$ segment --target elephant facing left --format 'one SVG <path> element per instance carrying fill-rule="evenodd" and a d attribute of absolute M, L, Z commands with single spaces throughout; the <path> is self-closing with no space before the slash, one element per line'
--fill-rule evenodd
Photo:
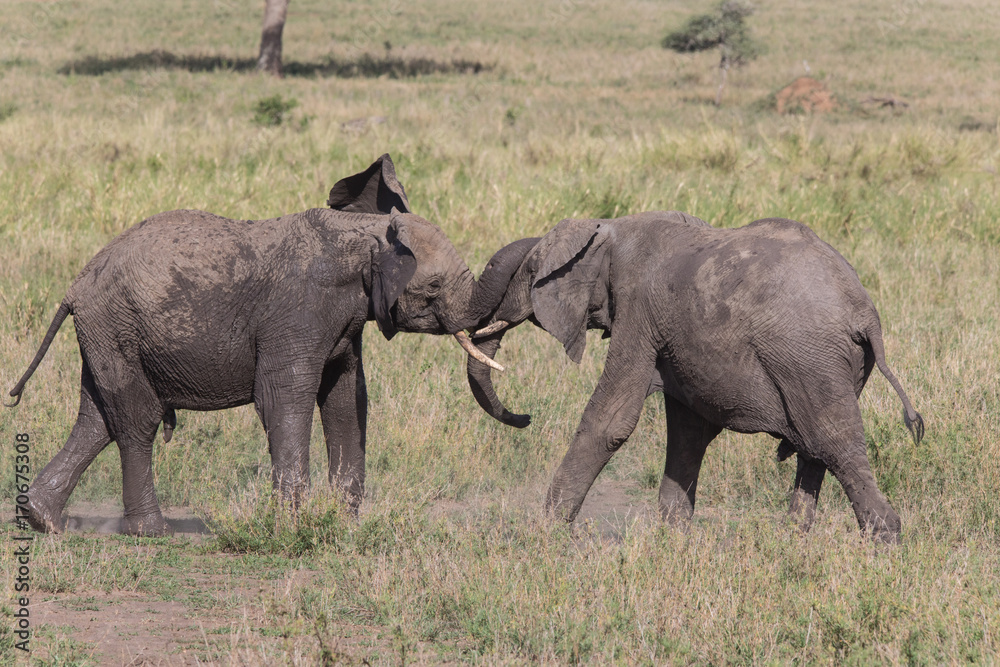
<path fill-rule="evenodd" d="M 168 442 L 176 421 L 174 410 L 215 410 L 253 403 L 268 437 L 274 488 L 295 505 L 308 485 L 309 443 L 314 406 L 319 406 L 329 459 L 329 480 L 356 512 L 364 492 L 367 398 L 362 356 L 362 329 L 373 318 L 387 340 L 398 331 L 456 335 L 468 352 L 473 347 L 463 332 L 497 304 L 501 295 L 486 295 L 441 229 L 410 212 L 408 200 L 388 155 L 383 155 L 365 171 L 341 180 L 331 190 L 328 209 L 314 209 L 269 220 L 232 220 L 192 209 L 156 214 L 117 236 L 88 263 L 69 288 L 32 363 L 11 392 L 15 404 L 67 315 L 73 315 L 82 361 L 79 415 L 66 443 L 28 487 L 28 521 L 38 531 L 59 531 L 62 511 L 81 474 L 110 442 L 117 442 L 121 457 L 124 513 L 122 532 L 155 536 L 166 531 L 152 480 L 152 445 L 161 421 Z"/>

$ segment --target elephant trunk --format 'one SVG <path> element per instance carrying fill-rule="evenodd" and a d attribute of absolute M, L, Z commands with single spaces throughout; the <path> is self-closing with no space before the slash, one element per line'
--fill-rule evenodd
<path fill-rule="evenodd" d="M 474 329 L 486 321 L 496 311 L 504 297 L 513 276 L 521 266 L 527 254 L 538 242 L 540 238 L 526 238 L 509 244 L 497 252 L 490 260 L 475 285 L 469 305 L 467 328 Z"/>
<path fill-rule="evenodd" d="M 511 413 L 501 402 L 494 389 L 490 367 L 470 355 L 467 367 L 467 375 L 470 388 L 476 401 L 485 412 L 504 424 L 518 428 L 523 428 L 529 425 L 531 420 L 530 415 Z M 491 360 L 495 358 L 505 331 L 501 330 L 476 341 L 475 345 L 481 353 Z"/>
<path fill-rule="evenodd" d="M 529 253 L 538 242 L 540 238 L 526 238 L 507 245 L 496 253 L 488 263 L 478 281 L 470 310 L 474 323 L 469 326 L 479 330 L 474 333 L 475 342 L 469 341 L 478 354 L 469 349 L 467 375 L 470 388 L 477 402 L 485 412 L 505 424 L 522 429 L 530 424 L 530 415 L 513 414 L 501 403 L 494 390 L 489 363 L 494 359 L 506 329 L 510 326 L 515 326 L 530 315 L 530 306 L 525 304 L 526 295 L 520 293 L 520 280 L 512 280 L 524 264 Z"/>
<path fill-rule="evenodd" d="M 464 331 L 460 331 L 454 334 L 454 335 L 459 344 L 467 353 L 471 359 L 490 368 L 503 372 L 505 370 L 503 366 L 493 360 L 493 358 L 485 355 L 469 338 Z"/>

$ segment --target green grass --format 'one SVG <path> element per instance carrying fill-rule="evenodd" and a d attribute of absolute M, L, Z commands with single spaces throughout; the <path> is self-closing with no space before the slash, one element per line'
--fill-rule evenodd
<path fill-rule="evenodd" d="M 33 559 L 40 596 L 64 600 L 175 600 L 223 642 L 190 635 L 193 648 L 224 662 L 327 665 L 331 661 L 545 663 L 990 664 L 1000 660 L 1000 200 L 1000 63 L 992 4 L 769 2 L 749 20 L 767 53 L 730 76 L 721 108 L 714 108 L 717 55 L 677 55 L 658 46 L 666 33 L 703 9 L 699 3 L 506 3 L 474 6 L 452 0 L 328 6 L 311 0 L 291 4 L 284 52 L 292 74 L 280 81 L 248 72 L 260 36 L 256 3 L 6 3 L 0 24 L 0 388 L 9 389 L 29 363 L 65 290 L 87 260 L 118 233 L 155 212 L 194 207 L 236 218 L 265 218 L 322 205 L 333 183 L 389 151 L 415 211 L 442 227 L 476 273 L 498 246 L 544 232 L 566 216 L 611 216 L 652 209 L 682 209 L 719 226 L 740 226 L 760 217 L 785 216 L 805 221 L 852 263 L 881 312 L 888 360 L 927 423 L 925 442 L 912 446 L 893 390 L 876 373 L 861 400 L 875 478 L 903 519 L 904 543 L 881 551 L 861 540 L 840 485 L 828 479 L 813 532 L 801 538 L 784 521 L 795 465 L 775 462 L 772 438 L 725 433 L 708 449 L 691 530 L 667 530 L 651 515 L 663 463 L 664 411 L 660 397 L 650 397 L 637 430 L 598 481 L 622 491 L 635 512 L 614 525 L 551 526 L 540 514 L 544 491 L 599 377 L 608 344 L 593 334 L 578 367 L 546 333 L 523 326 L 506 337 L 498 390 L 512 409 L 533 414 L 533 426 L 518 432 L 482 416 L 465 384 L 463 355 L 449 339 L 404 335 L 386 343 L 373 327 L 364 341 L 370 406 L 367 493 L 360 521 L 348 520 L 319 490 L 299 523 L 288 523 L 270 503 L 268 445 L 251 407 L 212 413 L 181 412 L 172 442 L 155 444 L 154 474 L 163 504 L 191 506 L 209 519 L 218 537 L 203 543 L 76 535 L 36 538 Z M 35 473 L 62 447 L 77 413 L 79 356 L 71 326 L 66 323 L 15 410 L 0 410 L 0 433 L 9 450 L 16 432 L 30 433 Z M 807 70 L 847 103 L 829 116 L 777 116 L 761 101 Z M 60 665 L 89 660 L 100 641 L 60 624 L 36 635 L 37 659 Z M 110 446 L 84 474 L 72 500 L 103 501 L 121 496 L 118 451 Z M 326 485 L 325 453 L 317 419 L 312 448 L 313 487 Z M 254 122 L 265 101 L 281 101 L 283 123 Z M 904 110 L 882 109 L 864 100 L 891 95 L 910 103 Z M 12 506 L 13 479 L 0 475 L 0 504 Z M 0 655 L 10 655 L 8 634 L 0 634 Z M 9 574 L 0 585 L 14 598 Z"/>

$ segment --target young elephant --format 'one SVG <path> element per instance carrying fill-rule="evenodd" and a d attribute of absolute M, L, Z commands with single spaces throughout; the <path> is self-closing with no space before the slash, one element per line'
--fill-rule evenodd
<path fill-rule="evenodd" d="M 598 473 L 634 430 L 645 398 L 654 391 L 664 392 L 667 424 L 667 457 L 658 500 L 664 520 L 689 519 L 693 512 L 698 476 L 706 447 L 723 428 L 745 433 L 766 432 L 780 439 L 779 460 L 796 451 L 799 461 L 790 510 L 806 531 L 812 523 L 820 487 L 827 468 L 843 483 L 861 528 L 882 541 L 896 542 L 901 520 L 878 489 L 869 466 L 858 398 L 875 364 L 894 387 L 905 407 L 905 423 L 918 443 L 924 424 L 885 362 L 878 313 L 849 263 L 803 224 L 785 219 L 764 219 L 738 229 L 716 229 L 701 220 L 679 212 L 655 212 L 608 220 L 564 220 L 543 238 L 518 241 L 495 254 L 479 281 L 507 286 L 498 308 L 480 323 L 477 346 L 493 359 L 505 330 L 529 319 L 555 336 L 575 362 L 582 358 L 586 328 L 603 329 L 610 342 L 605 368 L 546 497 L 546 508 L 571 522 Z M 470 386 L 483 409 L 502 422 L 521 428 L 530 418 L 508 412 L 494 392 L 488 367 L 470 358 L 468 368 Z"/>
<path fill-rule="evenodd" d="M 342 490 L 355 510 L 363 495 L 366 434 L 367 398 L 361 351 L 363 325 L 374 318 L 387 339 L 399 331 L 457 335 L 468 350 L 476 349 L 462 332 L 494 308 L 500 296 L 486 295 L 440 229 L 412 213 L 389 156 L 385 154 L 365 171 L 338 182 L 331 191 L 328 209 L 315 209 L 270 220 L 231 220 L 200 211 L 184 210 L 156 214 L 115 238 L 86 265 L 69 289 L 32 363 L 11 392 L 15 404 L 66 317 L 72 313 L 83 362 L 79 416 L 65 445 L 27 490 L 30 524 L 39 531 L 57 531 L 62 510 L 83 471 L 111 440 L 119 445 L 123 475 L 124 533 L 155 535 L 165 531 L 151 476 L 152 445 L 159 422 L 164 422 L 164 439 L 169 441 L 175 422 L 174 409 L 215 410 L 253 403 L 268 435 L 274 486 L 295 502 L 308 484 L 309 443 L 314 405 L 319 405 L 328 450 L 330 484 Z"/>

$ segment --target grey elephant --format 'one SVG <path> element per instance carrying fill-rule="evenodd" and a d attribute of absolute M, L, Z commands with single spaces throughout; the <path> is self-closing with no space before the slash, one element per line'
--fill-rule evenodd
<path fill-rule="evenodd" d="M 66 444 L 29 486 L 28 521 L 38 531 L 57 531 L 63 508 L 82 473 L 106 445 L 115 440 L 121 453 L 124 512 L 122 531 L 153 536 L 166 531 L 152 479 L 152 445 L 161 420 L 168 442 L 175 424 L 175 409 L 215 410 L 253 403 L 267 433 L 275 488 L 294 504 L 308 484 L 309 442 L 314 406 L 319 405 L 329 459 L 329 479 L 356 511 L 364 493 L 367 399 L 362 357 L 362 329 L 373 318 L 387 339 L 399 331 L 457 335 L 468 351 L 476 350 L 462 330 L 481 319 L 500 299 L 484 293 L 443 232 L 413 213 L 387 154 L 363 172 L 341 180 L 331 190 L 328 209 L 314 209 L 269 220 L 232 220 L 195 210 L 172 211 L 152 216 L 116 237 L 87 264 L 67 292 L 32 363 L 11 392 L 15 404 L 66 317 L 72 313 L 82 358 L 80 412 Z"/>
<path fill-rule="evenodd" d="M 686 521 L 693 513 L 699 472 L 707 445 L 725 428 L 744 433 L 766 432 L 780 439 L 778 459 L 799 454 L 790 511 L 805 531 L 811 526 L 822 481 L 828 468 L 842 484 L 851 502 L 860 528 L 883 542 L 899 541 L 900 519 L 879 490 L 868 462 L 858 398 L 875 364 L 903 400 L 905 423 L 918 443 L 923 433 L 923 422 L 885 362 L 879 315 L 849 263 L 803 224 L 785 219 L 762 219 L 739 229 L 719 229 L 681 212 L 653 212 L 609 220 L 564 220 L 541 239 L 524 239 L 499 250 L 481 275 L 480 283 L 505 292 L 496 310 L 483 320 L 474 336 L 481 351 L 493 359 L 506 330 L 528 319 L 556 337 L 575 362 L 583 355 L 586 329 L 601 329 L 610 338 L 606 364 L 574 437 L 548 491 L 546 508 L 571 522 L 597 475 L 634 430 L 645 398 L 656 391 L 664 393 L 667 428 L 666 462 L 659 493 L 659 508 L 666 521 Z M 529 416 L 510 413 L 495 394 L 488 366 L 470 358 L 467 373 L 475 397 L 486 412 L 508 425 L 525 427 Z"/>

